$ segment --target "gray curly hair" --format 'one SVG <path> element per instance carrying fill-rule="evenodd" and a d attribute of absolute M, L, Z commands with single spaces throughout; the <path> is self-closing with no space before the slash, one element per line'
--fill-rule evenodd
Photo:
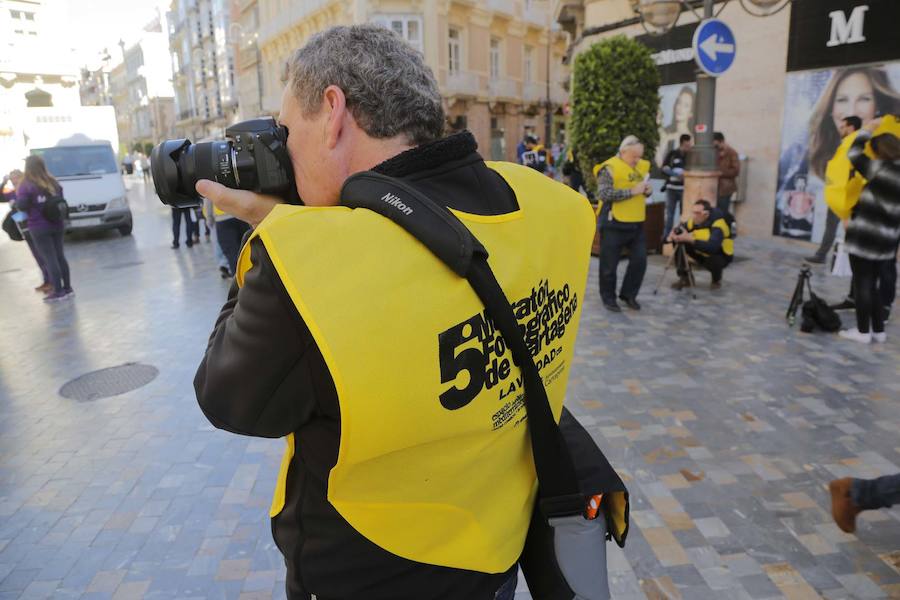
<path fill-rule="evenodd" d="M 295 51 L 287 63 L 286 74 L 288 82 L 305 115 L 315 114 L 319 110 L 325 89 L 330 85 L 336 85 L 345 93 L 348 108 L 359 126 L 370 136 L 383 139 L 405 134 L 409 142 L 416 145 L 432 141 L 442 136 L 445 122 L 441 97 L 433 74 L 421 55 L 392 31 L 380 25 L 363 24 L 330 28 L 312 36 L 306 45 Z"/>

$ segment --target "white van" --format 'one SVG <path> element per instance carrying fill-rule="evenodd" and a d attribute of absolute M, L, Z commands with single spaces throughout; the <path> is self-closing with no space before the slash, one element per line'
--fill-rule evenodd
<path fill-rule="evenodd" d="M 106 142 L 92 142 L 86 139 L 83 143 L 64 144 L 46 148 L 32 148 L 30 153 L 42 156 L 49 172 L 62 184 L 64 196 L 69 206 L 69 221 L 66 231 L 79 230 L 97 230 L 116 229 L 123 235 L 131 235 L 133 219 L 126 195 L 126 189 L 111 145 Z"/>

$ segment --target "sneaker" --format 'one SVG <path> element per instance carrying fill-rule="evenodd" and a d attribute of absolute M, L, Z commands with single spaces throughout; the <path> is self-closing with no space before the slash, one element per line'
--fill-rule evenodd
<path fill-rule="evenodd" d="M 72 288 L 68 288 L 63 290 L 64 295 L 65 293 L 65 298 L 71 298 L 75 296 L 75 292 Z"/>
<path fill-rule="evenodd" d="M 887 339 L 885 332 L 872 332 L 872 341 L 876 343 L 886 343 Z"/>
<path fill-rule="evenodd" d="M 829 490 L 831 497 L 832 516 L 835 522 L 841 530 L 847 533 L 851 533 L 855 532 L 856 526 L 855 520 L 861 509 L 854 505 L 851 496 L 852 478 L 844 478 L 829 482 Z"/>
<path fill-rule="evenodd" d="M 806 258 L 804 260 L 809 263 L 814 264 L 824 264 L 826 259 L 825 256 L 814 255 Z"/>
<path fill-rule="evenodd" d="M 870 333 L 863 333 L 854 328 L 854 329 L 841 330 L 838 335 L 842 338 L 865 344 L 871 343 L 872 337 Z"/>
<path fill-rule="evenodd" d="M 66 296 L 65 292 L 53 292 L 53 293 L 46 295 L 43 299 L 44 302 L 49 303 L 55 303 L 63 300 Z"/>

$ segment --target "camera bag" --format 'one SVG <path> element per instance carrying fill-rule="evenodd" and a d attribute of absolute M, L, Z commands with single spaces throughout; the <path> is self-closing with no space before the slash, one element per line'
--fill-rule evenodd
<path fill-rule="evenodd" d="M 524 398 L 538 484 L 538 497 L 519 562 L 533 598 L 537 600 L 605 600 L 609 598 L 605 542 L 612 538 L 622 547 L 627 536 L 629 506 L 627 489 L 589 434 L 564 407 L 559 424 L 555 421 L 540 374 L 528 349 L 510 304 L 489 265 L 487 250 L 451 211 L 437 204 L 403 182 L 374 172 L 363 172 L 350 177 L 344 184 L 341 195 L 343 205 L 355 209 L 368 209 L 390 219 L 418 240 L 459 276 L 466 278 L 507 342 L 516 364 L 520 366 L 524 385 Z M 387 192 L 401 198 L 405 211 L 380 200 Z"/>

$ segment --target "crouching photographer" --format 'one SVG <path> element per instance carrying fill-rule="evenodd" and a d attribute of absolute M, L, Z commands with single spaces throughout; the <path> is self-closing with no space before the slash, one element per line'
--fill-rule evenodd
<path fill-rule="evenodd" d="M 716 209 L 706 200 L 698 200 L 693 205 L 691 218 L 674 229 L 667 240 L 681 246 L 682 251 L 676 246 L 676 261 L 679 279 L 672 287 L 679 290 L 691 284 L 688 275 L 688 260 L 710 271 L 712 278 L 711 289 L 720 289 L 724 269 L 731 263 L 733 256 L 733 242 L 731 229 L 723 214 Z"/>

